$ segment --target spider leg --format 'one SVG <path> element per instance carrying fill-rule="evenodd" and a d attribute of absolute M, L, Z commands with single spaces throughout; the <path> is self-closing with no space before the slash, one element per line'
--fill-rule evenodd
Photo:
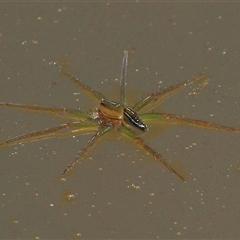
<path fill-rule="evenodd" d="M 135 143 L 140 146 L 144 149 L 150 154 L 165 167 L 171 172 L 175 175 L 180 179 L 183 181 L 185 181 L 184 177 L 177 172 L 173 167 L 164 160 L 160 154 L 159 154 L 154 150 L 146 143 L 144 142 L 142 138 L 141 138 L 134 132 L 130 129 L 124 126 L 119 126 L 118 128 L 121 133 L 125 136 L 129 138 Z"/>
<path fill-rule="evenodd" d="M 100 102 L 103 100 L 101 99 L 105 99 L 105 96 L 101 93 L 84 84 L 78 79 L 72 75 L 65 69 L 60 66 L 57 62 L 54 62 L 54 65 L 58 67 L 59 71 L 65 75 L 69 80 L 79 88 L 86 94 L 95 100 L 95 101 Z"/>
<path fill-rule="evenodd" d="M 122 63 L 121 75 L 120 86 L 120 104 L 124 106 L 126 105 L 126 78 L 127 70 L 128 56 L 128 52 L 126 51 L 124 51 L 124 55 Z"/>
<path fill-rule="evenodd" d="M 187 86 L 191 84 L 199 82 L 200 86 L 200 87 L 195 90 L 194 91 L 195 94 L 197 92 L 207 85 L 209 78 L 208 78 L 203 74 L 205 73 L 201 73 L 201 74 L 195 77 L 196 78 L 189 79 L 180 83 L 176 84 L 165 89 L 151 94 L 146 97 L 134 105 L 133 108 L 137 112 L 144 109 L 145 112 L 148 112 L 164 101 L 171 96 L 175 94 L 183 89 Z"/>
<path fill-rule="evenodd" d="M 90 124 L 85 124 L 77 122 L 70 122 L 72 123 L 63 124 L 49 128 L 37 131 L 32 132 L 15 137 L 9 139 L 0 143 L 0 147 L 6 147 L 26 142 L 29 142 L 36 141 L 44 139 L 71 136 L 79 134 L 85 134 L 93 132 L 98 130 L 99 129 L 99 125 L 95 124 L 96 125 Z M 65 133 L 64 129 L 66 129 Z"/>
<path fill-rule="evenodd" d="M 45 107 L 34 105 L 16 104 L 12 103 L 0 102 L 0 106 L 17 109 L 18 110 L 22 110 L 30 112 L 41 113 L 46 114 L 50 114 L 55 116 L 61 118 L 68 120 L 77 121 L 87 121 L 85 120 L 91 121 L 91 117 L 90 117 L 86 114 L 78 110 L 74 110 L 65 108 Z"/>
<path fill-rule="evenodd" d="M 85 154 L 87 153 L 90 148 L 94 146 L 97 141 L 98 140 L 104 135 L 108 133 L 113 127 L 112 125 L 106 125 L 96 132 L 88 142 L 78 153 L 72 161 L 67 165 L 62 174 L 64 175 L 66 172 L 73 168 L 76 163 L 80 162 L 80 161 Z"/>
<path fill-rule="evenodd" d="M 192 119 L 177 115 L 172 114 L 160 113 L 145 113 L 147 114 L 142 114 L 140 115 L 142 120 L 147 122 L 148 121 L 163 121 L 169 124 L 174 125 L 184 124 L 202 128 L 215 130 L 224 131 L 235 133 L 240 133 L 240 129 L 232 127 L 225 126 L 218 124 L 211 123 L 206 121 Z"/>

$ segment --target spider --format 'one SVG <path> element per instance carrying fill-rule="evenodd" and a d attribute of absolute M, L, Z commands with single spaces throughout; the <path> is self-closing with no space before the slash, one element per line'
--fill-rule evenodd
<path fill-rule="evenodd" d="M 14 137 L 0 143 L 0 147 L 6 147 L 26 142 L 35 141 L 48 138 L 72 136 L 80 134 L 93 134 L 88 142 L 65 168 L 62 174 L 64 174 L 74 167 L 74 165 L 82 160 L 86 153 L 105 135 L 106 135 L 115 128 L 122 135 L 128 138 L 138 146 L 146 151 L 171 172 L 184 182 L 185 178 L 168 163 L 136 133 L 136 129 L 143 132 L 148 130 L 147 124 L 151 122 L 163 122 L 171 125 L 184 124 L 210 129 L 225 131 L 235 133 L 240 133 L 240 129 L 219 125 L 205 121 L 192 119 L 177 115 L 165 113 L 156 113 L 151 111 L 157 106 L 174 94 L 178 92 L 187 86 L 194 83 L 198 83 L 203 86 L 210 80 L 203 73 L 193 78 L 192 78 L 151 94 L 141 100 L 131 107 L 126 106 L 126 80 L 128 57 L 128 52 L 124 51 L 122 63 L 120 83 L 120 98 L 119 102 L 112 101 L 107 98 L 101 93 L 84 84 L 78 79 L 73 76 L 56 62 L 54 64 L 58 69 L 64 75 L 83 92 L 98 102 L 99 106 L 97 109 L 92 109 L 87 113 L 77 110 L 65 108 L 45 107 L 34 105 L 29 105 L 0 102 L 0 106 L 45 114 L 50 114 L 69 121 L 63 124 L 42 130 L 40 130 Z"/>

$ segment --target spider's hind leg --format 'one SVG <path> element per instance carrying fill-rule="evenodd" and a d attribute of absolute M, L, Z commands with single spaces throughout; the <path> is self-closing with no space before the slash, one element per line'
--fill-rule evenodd
<path fill-rule="evenodd" d="M 142 120 L 146 122 L 165 122 L 166 124 L 173 125 L 188 125 L 192 126 L 197 127 L 214 130 L 231 132 L 234 133 L 240 133 L 240 129 L 236 128 L 213 123 L 201 120 L 198 120 L 184 117 L 179 115 L 163 113 L 146 113 L 140 115 Z"/>
<path fill-rule="evenodd" d="M 119 126 L 119 131 L 125 136 L 131 139 L 136 144 L 144 149 L 150 154 L 165 167 L 171 172 L 179 178 L 180 180 L 185 181 L 185 178 L 180 174 L 169 164 L 164 160 L 160 154 L 159 154 L 154 150 L 146 143 L 144 142 L 142 138 L 141 138 L 135 133 L 130 129 L 124 126 Z"/>
<path fill-rule="evenodd" d="M 135 111 L 139 111 L 144 112 L 142 111 L 148 112 L 163 102 L 168 98 L 185 88 L 187 86 L 194 83 L 198 83 L 199 87 L 193 90 L 190 94 L 192 95 L 197 93 L 205 87 L 210 79 L 203 73 L 201 73 L 201 74 L 195 77 L 171 86 L 165 89 L 151 94 L 146 97 L 134 105 L 133 108 Z"/>

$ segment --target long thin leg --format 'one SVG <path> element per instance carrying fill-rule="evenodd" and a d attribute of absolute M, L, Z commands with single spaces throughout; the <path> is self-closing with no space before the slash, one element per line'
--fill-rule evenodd
<path fill-rule="evenodd" d="M 147 114 L 142 114 L 140 115 L 142 120 L 146 122 L 161 121 L 165 122 L 168 124 L 174 125 L 185 124 L 197 127 L 201 127 L 202 128 L 215 130 L 224 131 L 235 133 L 240 133 L 240 129 L 232 127 L 225 126 L 218 124 L 211 123 L 206 121 L 192 119 L 177 115 L 172 114 L 160 113 L 145 113 Z"/>
<path fill-rule="evenodd" d="M 79 134 L 85 134 L 94 132 L 98 130 L 99 129 L 99 125 L 93 125 L 89 124 L 89 125 L 84 124 L 84 125 L 78 122 L 74 123 L 75 122 L 70 122 L 72 123 L 63 124 L 42 130 L 32 132 L 15 137 L 9 139 L 0 143 L 0 147 L 6 147 L 14 145 L 21 143 L 36 141 L 44 139 L 71 136 Z M 65 130 L 63 129 L 67 129 L 65 132 L 60 130 Z"/>
<path fill-rule="evenodd" d="M 76 121 L 76 120 L 81 121 L 86 121 L 86 120 L 90 121 L 91 119 L 88 115 L 78 110 L 74 110 L 65 108 L 45 107 L 34 105 L 16 104 L 12 103 L 0 102 L 0 106 L 22 110 L 30 112 L 41 113 L 46 114 L 50 114 L 60 118 Z"/>
<path fill-rule="evenodd" d="M 138 136 L 138 135 L 128 128 L 123 126 L 120 126 L 119 129 L 120 132 L 125 136 L 129 138 L 138 145 L 142 147 L 144 149 L 150 154 L 165 167 L 171 172 L 175 175 L 180 179 L 183 181 L 185 181 L 184 177 L 180 174 L 174 169 L 172 168 L 170 164 L 169 164 L 164 160 L 160 154 L 159 154 L 143 141 L 143 139 Z"/>
<path fill-rule="evenodd" d="M 58 67 L 59 71 L 63 73 L 64 75 L 68 77 L 71 82 L 73 83 L 79 88 L 86 94 L 95 100 L 95 101 L 100 102 L 103 100 L 101 99 L 105 99 L 105 96 L 101 93 L 82 83 L 81 82 L 81 81 L 72 75 L 65 69 L 60 66 L 57 62 L 56 62 L 53 64 Z"/>
<path fill-rule="evenodd" d="M 124 55 L 122 63 L 121 75 L 120 86 L 120 104 L 124 106 L 126 105 L 126 78 L 127 70 L 128 56 L 128 52 L 126 51 L 124 51 Z"/>
<path fill-rule="evenodd" d="M 88 152 L 89 149 L 95 145 L 96 141 L 100 139 L 102 136 L 106 134 L 113 128 L 112 125 L 108 125 L 103 127 L 99 130 L 99 131 L 95 133 L 85 146 L 81 149 L 75 157 L 66 167 L 62 174 L 64 174 L 68 171 L 73 168 L 76 163 L 80 162 L 80 161 L 84 155 Z"/>
<path fill-rule="evenodd" d="M 191 84 L 199 82 L 201 85 L 202 86 L 195 91 L 196 92 L 200 90 L 205 86 L 206 86 L 209 79 L 202 73 L 196 77 L 182 82 L 169 87 L 163 90 L 151 94 L 134 105 L 133 108 L 136 111 L 141 111 L 148 112 L 164 101 L 171 96 L 182 90 L 182 89 Z"/>

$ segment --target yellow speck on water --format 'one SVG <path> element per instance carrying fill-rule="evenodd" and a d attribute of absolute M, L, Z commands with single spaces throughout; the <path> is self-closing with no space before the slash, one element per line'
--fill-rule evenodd
<path fill-rule="evenodd" d="M 67 192 L 66 191 L 63 195 L 64 200 L 67 201 L 73 201 L 75 199 L 75 195 L 71 193 Z"/>
<path fill-rule="evenodd" d="M 155 195 L 155 193 L 149 193 L 150 198 L 151 197 L 154 197 Z"/>
<path fill-rule="evenodd" d="M 135 190 L 140 190 L 140 186 L 134 185 L 136 184 L 132 184 L 126 187 L 131 188 Z"/>
<path fill-rule="evenodd" d="M 11 221 L 13 225 L 14 224 L 18 224 L 19 222 L 19 221 L 15 219 Z"/>
<path fill-rule="evenodd" d="M 81 233 L 77 233 L 76 232 L 75 237 L 82 237 L 82 234 Z"/>

